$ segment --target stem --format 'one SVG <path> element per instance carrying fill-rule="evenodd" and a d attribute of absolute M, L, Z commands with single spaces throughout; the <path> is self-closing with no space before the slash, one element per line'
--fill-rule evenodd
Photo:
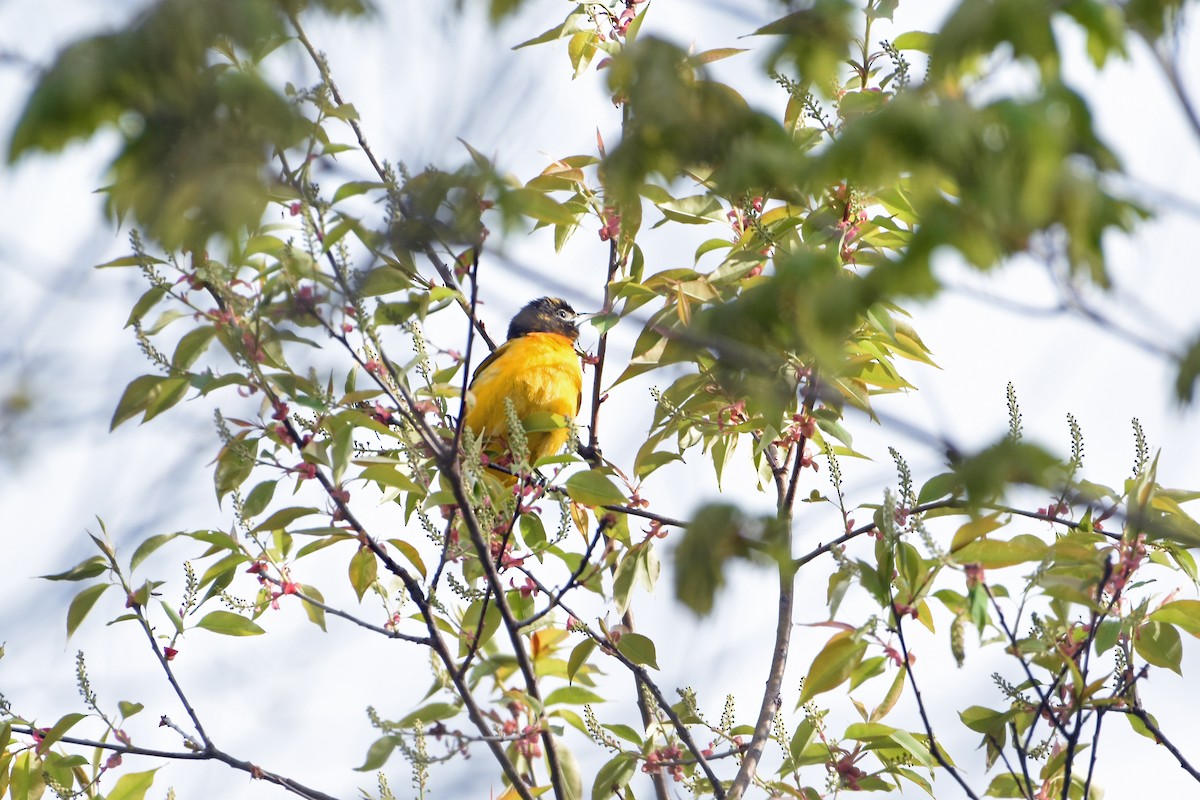
<path fill-rule="evenodd" d="M 531 662 L 517 621 L 507 600 L 498 571 L 492 560 L 490 550 L 477 519 L 471 510 L 471 502 L 466 492 L 458 466 L 456 454 L 451 454 L 452 461 L 441 465 L 443 474 L 449 483 L 476 551 L 509 638 L 514 650 L 514 655 L 525 682 L 526 692 L 540 704 L 542 699 L 535 671 Z M 543 727 L 541 734 L 552 783 L 556 797 L 565 800 L 567 793 L 557 753 L 556 743 L 548 727 Z"/>
<path fill-rule="evenodd" d="M 297 38 L 303 46 L 316 66 L 333 99 L 339 107 L 346 103 L 333 79 L 324 55 L 319 52 L 308 38 L 296 13 L 289 13 L 288 18 L 297 34 Z M 382 182 L 388 187 L 389 191 L 395 191 L 394 179 L 377 158 L 368 144 L 362 128 L 357 119 L 351 118 L 347 120 L 354 133 L 361 149 Z M 452 271 L 438 255 L 431 243 L 426 243 L 423 248 L 423 253 L 433 265 L 444 283 L 447 287 L 458 288 Z M 478 320 L 460 292 L 456 298 L 457 303 L 467 315 L 473 326 L 492 350 L 496 349 L 496 343 L 487 332 L 484 325 Z"/>
<path fill-rule="evenodd" d="M 608 638 L 600 635 L 580 621 L 577 628 L 595 642 L 605 654 L 613 657 L 634 674 L 638 681 L 646 687 L 665 716 L 670 720 L 675 731 L 681 741 L 701 768 L 711 785 L 715 800 L 726 800 L 727 795 L 723 785 L 716 775 L 704 754 L 691 735 L 690 731 L 646 670 L 619 651 Z M 522 567 L 521 571 L 533 580 L 539 591 L 549 594 L 548 589 L 529 571 Z M 556 604 L 566 613 L 578 621 L 583 619 L 559 599 Z"/>
<path fill-rule="evenodd" d="M 778 610 L 774 649 L 762 702 L 752 738 L 744 755 L 741 766 L 730 788 L 728 796 L 733 799 L 742 797 L 753 780 L 767 740 L 774 717 L 782 703 L 781 688 L 789 648 L 794 600 L 794 572 L 786 561 L 780 564 Z"/>
<path fill-rule="evenodd" d="M 1139 707 L 1121 708 L 1115 706 L 1112 710 L 1131 715 L 1139 719 L 1155 738 L 1161 744 L 1174 756 L 1181 767 L 1198 782 L 1200 782 L 1200 771 L 1193 767 L 1177 748 L 1165 736 L 1145 710 Z"/>
<path fill-rule="evenodd" d="M 143 756 L 179 760 L 204 761 L 217 761 L 249 774 L 252 778 L 266 781 L 282 787 L 294 794 L 309 800 L 337 800 L 337 798 L 306 786 L 284 776 L 269 772 L 247 761 L 238 759 L 211 746 L 202 751 L 175 752 L 92 740 L 70 736 L 63 736 L 58 740 L 65 743 L 111 751 L 123 755 Z M 12 732 L 20 734 L 33 735 L 34 731 L 30 727 L 20 726 L 12 726 Z"/>
<path fill-rule="evenodd" d="M 927 735 L 930 752 L 942 768 L 946 769 L 971 800 L 978 800 L 978 796 L 972 791 L 963 778 L 941 751 L 935 739 L 925 705 L 913 671 L 902 627 L 902 615 L 895 613 L 894 604 L 891 594 L 891 584 L 888 588 L 889 596 L 889 604 L 892 608 L 892 614 L 904 662 L 904 667 L 910 684 L 913 690 L 919 713 Z"/>

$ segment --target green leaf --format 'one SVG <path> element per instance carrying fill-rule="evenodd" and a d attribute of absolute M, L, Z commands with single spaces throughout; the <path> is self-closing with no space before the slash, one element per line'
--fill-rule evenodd
<path fill-rule="evenodd" d="M 137 414 L 144 411 L 156 395 L 166 378 L 158 375 L 143 375 L 133 380 L 126 388 L 119 402 L 110 422 L 110 430 L 115 430 L 116 427 Z"/>
<path fill-rule="evenodd" d="M 354 426 L 350 424 L 343 424 L 335 430 L 332 439 L 331 455 L 332 477 L 334 483 L 338 485 L 342 484 L 342 478 L 354 452 Z"/>
<path fill-rule="evenodd" d="M 1134 637 L 1134 646 L 1137 653 L 1151 665 L 1170 669 L 1182 676 L 1181 663 L 1183 652 L 1181 639 L 1177 629 L 1173 626 L 1153 619 L 1142 626 Z"/>
<path fill-rule="evenodd" d="M 692 57 L 695 62 L 703 64 L 710 63 L 728 58 L 749 51 L 744 48 L 727 48 L 712 49 L 699 53 Z"/>
<path fill-rule="evenodd" d="M 123 718 L 127 718 L 132 717 L 144 709 L 144 705 L 140 703 L 136 703 L 122 700 L 123 701 L 118 701 L 118 708 Z"/>
<path fill-rule="evenodd" d="M 81 713 L 68 713 L 59 719 L 44 735 L 37 747 L 38 753 L 44 753 L 64 736 L 70 728 L 86 717 L 86 715 Z"/>
<path fill-rule="evenodd" d="M 305 599 L 302 599 L 302 604 L 305 612 L 309 620 L 316 625 L 323 631 L 326 631 L 326 619 L 324 609 L 309 602 Z M 324 598 L 322 594 L 316 587 L 304 584 L 300 584 L 298 588 L 305 597 L 319 602 L 324 603 Z"/>
<path fill-rule="evenodd" d="M 217 457 L 217 464 L 214 474 L 214 487 L 219 501 L 226 495 L 238 488 L 249 478 L 255 465 L 251 452 L 252 448 L 245 438 L 236 438 L 223 447 Z"/>
<path fill-rule="evenodd" d="M 103 583 L 91 586 L 84 589 L 75 596 L 69 606 L 67 617 L 67 635 L 69 639 L 100 597 L 112 584 Z"/>
<path fill-rule="evenodd" d="M 716 594 L 724 585 L 723 567 L 727 559 L 746 556 L 748 549 L 741 532 L 744 521 L 739 511 L 728 504 L 711 504 L 700 509 L 684 532 L 684 536 L 675 553 L 675 597 L 700 616 L 711 612 Z"/>
<path fill-rule="evenodd" d="M 364 480 L 373 481 L 384 487 L 390 487 L 399 489 L 404 492 L 415 492 L 423 494 L 424 490 L 407 475 L 391 464 L 371 464 L 361 471 L 358 477 Z"/>
<path fill-rule="evenodd" d="M 401 721 L 395 725 L 399 728 L 410 728 L 415 725 L 420 724 L 427 725 L 434 722 L 450 719 L 457 715 L 460 710 L 460 706 L 452 703 L 442 702 L 434 702 L 421 707 L 405 716 Z"/>
<path fill-rule="evenodd" d="M 558 754 L 561 771 L 565 782 L 564 800 L 583 800 L 582 772 L 574 754 L 559 737 L 554 737 L 555 747 Z"/>
<path fill-rule="evenodd" d="M 936 764 L 928 748 L 909 732 L 901 730 L 897 730 L 891 735 L 891 739 L 912 755 L 917 762 L 928 769 L 932 770 Z"/>
<path fill-rule="evenodd" d="M 151 286 L 139 299 L 132 308 L 127 320 L 125 327 L 130 327 L 133 323 L 138 321 L 165 297 L 167 296 L 167 289 L 159 286 Z M 99 265 L 102 267 L 107 265 Z"/>
<path fill-rule="evenodd" d="M 813 660 L 804 683 L 797 705 L 798 708 L 817 695 L 835 688 L 848 679 L 866 651 L 867 643 L 857 640 L 853 632 L 843 631 L 831 638 Z"/>
<path fill-rule="evenodd" d="M 196 627 L 224 635 L 233 636 L 244 636 L 259 635 L 265 633 L 264 629 L 251 620 L 234 613 L 222 610 L 211 611 L 197 623 Z"/>
<path fill-rule="evenodd" d="M 1001 527 L 1003 523 L 999 522 L 999 514 L 997 513 L 969 521 L 960 527 L 952 539 L 951 550 L 955 551 L 969 543 L 976 540 Z"/>
<path fill-rule="evenodd" d="M 907 674 L 905 670 L 899 668 L 890 687 L 884 698 L 877 707 L 873 709 L 869 717 L 869 722 L 877 722 L 888 714 L 894 707 L 902 695 L 905 687 Z"/>
<path fill-rule="evenodd" d="M 588 689 L 578 686 L 567 686 L 558 688 L 545 697 L 543 702 L 545 706 L 557 704 L 579 705 L 601 703 L 605 702 L 606 698 Z"/>
<path fill-rule="evenodd" d="M 136 549 L 130 559 L 130 572 L 135 571 L 141 563 L 155 551 L 169 541 L 176 537 L 175 533 L 163 534 L 150 537 L 142 542 Z"/>
<path fill-rule="evenodd" d="M 626 497 L 605 474 L 596 470 L 590 470 L 573 474 L 568 479 L 565 486 L 569 497 L 580 504 L 593 507 L 607 505 L 617 505 L 624 504 Z"/>
<path fill-rule="evenodd" d="M 349 565 L 349 580 L 360 602 L 365 594 L 376 579 L 378 566 L 375 554 L 369 548 L 361 547 L 352 558 Z"/>
<path fill-rule="evenodd" d="M 110 792 L 106 795 L 106 800 L 143 800 L 147 792 L 152 786 L 157 769 L 145 772 L 124 774 L 118 779 Z"/>
<path fill-rule="evenodd" d="M 935 34 L 921 31 L 909 31 L 897 35 L 891 42 L 893 46 L 898 50 L 916 50 L 922 52 L 929 53 L 935 40 Z"/>
<path fill-rule="evenodd" d="M 331 204 L 336 204 L 343 199 L 372 191 L 386 188 L 386 185 L 380 182 L 372 181 L 350 181 L 338 187 L 331 201 Z"/>
<path fill-rule="evenodd" d="M 1200 637 L 1200 600 L 1179 600 L 1166 603 L 1149 615 L 1149 619 L 1177 626 L 1194 636 Z"/>
<path fill-rule="evenodd" d="M 518 188 L 507 191 L 501 201 L 507 209 L 544 223 L 569 225 L 576 223 L 578 214 L 543 193 L 534 189 Z"/>
<path fill-rule="evenodd" d="M 369 749 L 364 762 L 356 771 L 371 772 L 381 769 L 386 763 L 396 746 L 396 737 L 388 735 L 379 738 L 373 742 Z"/>
<path fill-rule="evenodd" d="M 568 660 L 567 676 L 569 681 L 573 681 L 576 675 L 587 660 L 596 647 L 596 642 L 589 637 L 582 641 L 573 648 Z"/>
<path fill-rule="evenodd" d="M 278 482 L 277 480 L 267 480 L 259 483 L 249 492 L 243 502 L 243 513 L 248 520 L 262 513 L 269 504 L 272 498 Z"/>
<path fill-rule="evenodd" d="M 1137 733 L 1153 741 L 1157 744 L 1161 743 L 1158 738 L 1146 725 L 1140 718 L 1132 714 L 1123 715 L 1127 718 L 1132 729 Z M 1160 730 L 1157 720 L 1155 716 L 1146 712 L 1146 715 L 1151 723 Z"/>
<path fill-rule="evenodd" d="M 924 504 L 954 494 L 960 485 L 958 477 L 953 473 L 943 473 L 929 479 L 920 489 L 918 495 L 918 504 Z"/>
<path fill-rule="evenodd" d="M 635 633 L 624 633 L 617 643 L 617 650 L 635 664 L 649 666 L 655 669 L 659 669 L 656 659 L 655 643 L 646 636 Z"/>
<path fill-rule="evenodd" d="M 190 386 L 190 381 L 188 377 L 170 377 L 163 381 L 151 392 L 142 421 L 147 422 L 175 405 L 184 398 Z"/>
<path fill-rule="evenodd" d="M 216 328 L 210 324 L 193 329 L 182 337 L 177 345 L 171 361 L 173 367 L 180 370 L 188 370 L 208 347 L 216 334 Z"/>
<path fill-rule="evenodd" d="M 104 556 L 96 555 L 81 562 L 69 570 L 56 574 L 39 576 L 44 579 L 56 581 L 77 581 L 95 577 L 104 573 L 109 567 L 109 562 Z"/>
<path fill-rule="evenodd" d="M 603 765 L 598 771 L 594 780 L 591 796 L 592 800 L 611 800 L 615 797 L 626 797 L 625 788 L 637 774 L 638 768 L 638 760 L 633 754 L 625 753 L 620 753 Z"/>
<path fill-rule="evenodd" d="M 254 528 L 251 533 L 266 531 L 284 530 L 294 521 L 303 517 L 321 513 L 320 509 L 309 507 L 290 507 L 275 512 L 263 522 Z"/>
<path fill-rule="evenodd" d="M 1008 541 L 987 539 L 973 541 L 952 552 L 953 559 L 960 564 L 978 564 L 989 569 L 1006 567 L 1029 562 L 1040 562 L 1047 553 L 1048 545 L 1037 537 L 1030 534 L 1021 534 Z"/>
<path fill-rule="evenodd" d="M 389 539 L 387 542 L 397 548 L 421 575 L 423 577 L 427 577 L 427 569 L 417 549 L 411 544 L 402 540 L 396 539 Z"/>

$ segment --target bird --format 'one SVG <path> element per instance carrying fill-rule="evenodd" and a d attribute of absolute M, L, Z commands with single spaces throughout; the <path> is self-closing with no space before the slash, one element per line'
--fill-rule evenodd
<path fill-rule="evenodd" d="M 518 418 L 523 420 L 536 413 L 549 412 L 573 421 L 581 408 L 583 375 L 580 358 L 575 348 L 580 334 L 578 323 L 595 315 L 577 313 L 563 298 L 541 297 L 526 304 L 512 319 L 507 332 L 507 340 L 484 360 L 475 371 L 469 384 L 464 427 L 484 439 L 484 452 L 501 463 L 509 450 L 507 439 L 508 424 L 504 399 L 511 399 Z M 527 434 L 529 461 L 533 463 L 562 449 L 570 434 L 565 427 L 547 431 L 532 431 Z M 502 481 L 511 485 L 516 479 L 503 475 Z"/>

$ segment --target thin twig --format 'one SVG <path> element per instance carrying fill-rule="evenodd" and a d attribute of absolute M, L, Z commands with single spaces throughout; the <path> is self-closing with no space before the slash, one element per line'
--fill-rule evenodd
<path fill-rule="evenodd" d="M 927 735 L 930 753 L 940 765 L 954 778 L 969 798 L 980 800 L 962 776 L 942 752 L 935 739 L 931 724 L 912 666 L 902 628 L 902 615 L 896 613 L 889 583 L 888 587 L 889 603 L 892 607 L 892 614 L 903 659 L 903 666 L 913 690 L 919 713 Z"/>
<path fill-rule="evenodd" d="M 1147 712 L 1140 707 L 1112 707 L 1110 710 L 1130 715 L 1139 719 L 1149 732 L 1153 735 L 1157 742 L 1165 746 L 1183 769 L 1197 781 L 1200 782 L 1200 771 L 1193 767 L 1178 749 L 1162 732 Z"/>
<path fill-rule="evenodd" d="M 333 78 L 326 59 L 315 47 L 308 38 L 296 14 L 290 12 L 289 19 L 300 41 L 318 70 L 333 99 L 338 106 L 344 106 L 345 102 Z M 376 157 L 366 140 L 365 134 L 357 119 L 351 117 L 347 121 L 354 133 L 363 152 L 381 181 L 392 191 L 396 189 L 390 174 Z M 422 251 L 433 265 L 446 286 L 457 289 L 458 286 L 452 271 L 438 255 L 431 244 L 425 243 Z M 473 326 L 493 351 L 497 345 L 487 332 L 485 327 L 467 305 L 467 301 L 459 291 L 456 301 L 471 321 Z"/>
<path fill-rule="evenodd" d="M 524 679 L 526 692 L 536 701 L 541 702 L 540 687 L 522 635 L 507 599 L 499 573 L 491 557 L 491 552 L 478 521 L 473 512 L 460 470 L 456 454 L 451 454 L 452 460 L 443 460 L 440 465 L 444 476 L 450 486 L 485 574 L 487 583 L 490 588 L 513 648 L 518 667 Z M 562 800 L 567 796 L 561 765 L 558 758 L 556 741 L 547 726 L 543 726 L 540 733 L 556 797 Z"/>
<path fill-rule="evenodd" d="M 357 518 L 325 472 L 318 467 L 315 475 L 344 520 L 358 536 L 361 543 L 375 554 L 390 572 L 400 578 L 406 591 L 416 604 L 428 631 L 432 648 L 453 682 L 456 694 L 462 702 L 470 720 L 484 737 L 490 736 L 492 732 L 487 719 L 475 701 L 470 685 L 456 671 L 456 660 L 443 639 L 434 611 L 420 585 L 408 570 L 393 559 Z M 523 800 L 534 800 L 521 775 L 499 742 L 487 741 L 487 745 L 513 788 Z M 285 418 L 283 422 L 294 440 L 299 441 L 299 434 L 290 418 Z M 268 397 L 275 400 L 267 386 Z"/>
<path fill-rule="evenodd" d="M 576 630 L 581 631 L 595 642 L 604 653 L 616 659 L 639 679 L 655 699 L 658 706 L 671 722 L 676 733 L 709 780 L 716 800 L 725 800 L 726 793 L 722 784 L 681 718 L 646 670 L 619 651 L 610 640 L 596 633 L 567 605 L 560 598 L 556 604 L 566 613 L 577 620 Z M 549 590 L 531 573 L 527 573 L 541 592 L 550 594 Z"/>
<path fill-rule="evenodd" d="M 298 589 L 294 589 L 290 594 L 305 602 L 331 615 L 341 618 L 358 626 L 389 638 L 427 646 L 431 644 L 429 637 L 420 637 L 375 625 L 314 598 Z M 264 579 L 282 588 L 283 580 L 263 575 Z"/>
<path fill-rule="evenodd" d="M 167 751 L 109 742 L 103 742 L 70 736 L 62 736 L 58 740 L 65 743 L 111 751 L 123 755 L 154 757 L 175 760 L 208 761 L 217 761 L 249 774 L 252 778 L 262 780 L 282 787 L 295 794 L 308 800 L 337 800 L 337 798 L 306 786 L 289 778 L 264 770 L 250 762 L 238 759 L 210 745 L 202 751 Z M 35 735 L 35 731 L 31 728 L 23 726 L 12 726 L 12 732 L 20 734 Z"/>

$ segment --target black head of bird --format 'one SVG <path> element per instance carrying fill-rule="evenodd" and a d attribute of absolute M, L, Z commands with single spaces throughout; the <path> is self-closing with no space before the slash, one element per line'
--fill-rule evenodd
<path fill-rule="evenodd" d="M 507 336 L 510 341 L 530 333 L 552 333 L 564 336 L 574 342 L 581 335 L 577 323 L 593 315 L 577 313 L 564 299 L 550 297 L 543 297 L 532 301 L 522 308 L 510 323 Z"/>

